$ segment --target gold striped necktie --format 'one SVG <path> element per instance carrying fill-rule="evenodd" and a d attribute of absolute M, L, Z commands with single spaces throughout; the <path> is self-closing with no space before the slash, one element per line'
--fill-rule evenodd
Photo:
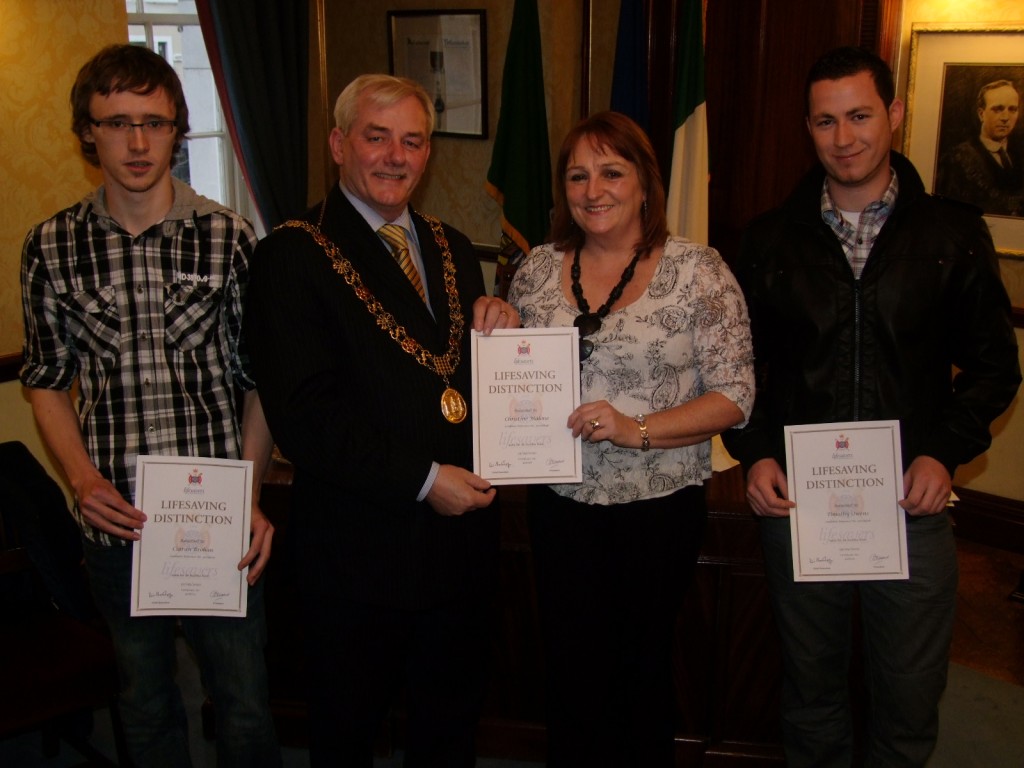
<path fill-rule="evenodd" d="M 411 257 L 404 230 L 401 226 L 393 224 L 386 224 L 379 229 L 378 233 L 391 247 L 393 256 L 425 303 L 426 299 L 420 275 Z"/>

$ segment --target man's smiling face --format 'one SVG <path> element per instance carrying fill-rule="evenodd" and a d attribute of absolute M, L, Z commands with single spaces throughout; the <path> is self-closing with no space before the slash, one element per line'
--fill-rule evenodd
<path fill-rule="evenodd" d="M 364 95 L 358 100 L 357 117 L 346 135 L 338 128 L 331 130 L 330 143 L 333 158 L 340 168 L 341 179 L 346 189 L 391 222 L 398 217 L 406 206 L 425 169 L 430 152 L 430 138 L 427 132 L 427 116 L 420 102 L 414 96 L 408 96 L 387 107 L 374 106 Z"/>

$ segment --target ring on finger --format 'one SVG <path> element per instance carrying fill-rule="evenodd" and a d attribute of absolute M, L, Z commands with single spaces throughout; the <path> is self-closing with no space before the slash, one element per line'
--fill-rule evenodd
<path fill-rule="evenodd" d="M 600 422 L 596 419 L 590 419 L 589 423 L 592 429 L 595 430 L 600 427 Z"/>

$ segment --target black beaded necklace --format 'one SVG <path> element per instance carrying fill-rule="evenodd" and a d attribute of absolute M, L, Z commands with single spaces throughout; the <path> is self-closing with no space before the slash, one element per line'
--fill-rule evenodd
<path fill-rule="evenodd" d="M 581 313 L 574 321 L 574 325 L 579 328 L 582 338 L 591 335 L 600 329 L 602 320 L 609 312 L 611 308 L 621 296 L 624 289 L 634 276 L 635 269 L 641 254 L 640 250 L 636 251 L 632 259 L 623 272 L 619 281 L 612 289 L 606 301 L 595 312 L 591 313 L 589 304 L 583 294 L 583 290 L 580 281 L 581 274 L 580 263 L 580 257 L 581 247 L 576 247 L 574 257 L 570 272 L 571 280 L 571 289 Z"/>

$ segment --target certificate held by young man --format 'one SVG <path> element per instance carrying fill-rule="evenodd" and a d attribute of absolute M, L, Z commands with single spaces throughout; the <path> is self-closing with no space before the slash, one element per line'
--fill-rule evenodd
<path fill-rule="evenodd" d="M 188 615 L 245 617 L 247 604 L 246 570 L 239 571 L 237 565 L 249 548 L 253 462 L 206 458 L 143 455 L 137 461 L 135 506 L 148 516 L 140 538 L 134 542 L 131 602 L 131 616 Z"/>
<path fill-rule="evenodd" d="M 790 513 L 794 581 L 814 581 L 896 580 L 909 578 L 905 512 L 898 504 L 903 495 L 901 447 L 899 422 L 891 420 L 785 426 L 789 499 L 797 505 Z"/>
<path fill-rule="evenodd" d="M 575 327 L 494 330 L 489 336 L 472 332 L 474 472 L 494 484 L 569 483 L 582 481 L 582 452 L 580 438 L 574 438 L 567 424 L 568 416 L 580 403 L 579 333 Z"/>

